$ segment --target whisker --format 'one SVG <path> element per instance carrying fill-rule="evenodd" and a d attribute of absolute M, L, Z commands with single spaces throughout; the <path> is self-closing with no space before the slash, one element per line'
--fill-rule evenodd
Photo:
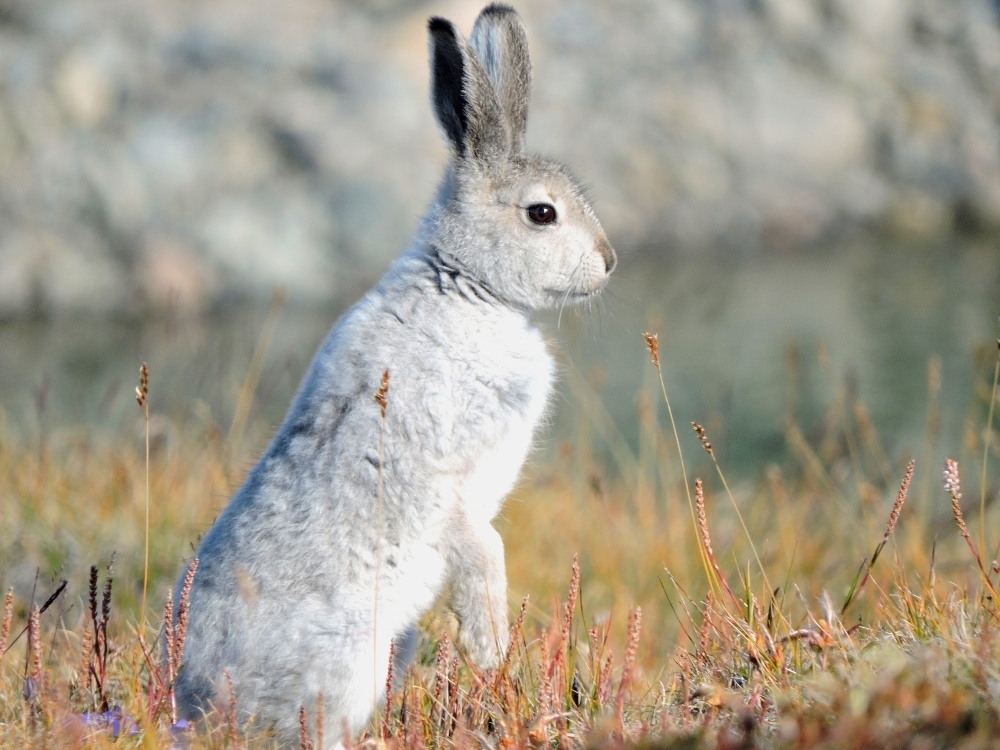
<path fill-rule="evenodd" d="M 574 270 L 571 272 L 567 281 L 567 287 L 565 292 L 559 305 L 559 310 L 557 318 L 557 330 L 561 329 L 561 320 L 563 311 L 571 293 L 572 293 L 577 281 L 577 276 L 582 269 L 585 258 L 581 258 Z"/>

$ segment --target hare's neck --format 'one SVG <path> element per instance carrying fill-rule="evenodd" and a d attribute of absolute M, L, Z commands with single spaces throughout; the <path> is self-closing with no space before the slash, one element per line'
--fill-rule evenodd
<path fill-rule="evenodd" d="M 424 258 L 437 278 L 439 290 L 444 294 L 456 294 L 472 302 L 488 304 L 511 308 L 519 312 L 527 312 L 499 294 L 488 284 L 475 276 L 463 263 L 441 246 L 435 243 L 427 245 Z"/>

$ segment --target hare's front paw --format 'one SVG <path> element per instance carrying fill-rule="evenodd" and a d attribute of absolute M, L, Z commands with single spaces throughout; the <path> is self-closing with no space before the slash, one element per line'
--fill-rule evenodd
<path fill-rule="evenodd" d="M 449 561 L 451 569 L 451 608 L 459 619 L 458 644 L 478 668 L 486 669 L 498 667 L 505 656 L 509 639 L 506 598 L 507 591 L 502 538 L 490 525 L 476 526 L 468 523 L 464 516 L 458 516 L 450 528 L 451 550 Z"/>
<path fill-rule="evenodd" d="M 458 633 L 458 643 L 474 665 L 481 669 L 493 669 L 498 667 L 505 657 L 509 643 L 509 633 L 506 612 L 497 608 L 491 613 L 485 607 L 481 615 L 460 622 Z"/>

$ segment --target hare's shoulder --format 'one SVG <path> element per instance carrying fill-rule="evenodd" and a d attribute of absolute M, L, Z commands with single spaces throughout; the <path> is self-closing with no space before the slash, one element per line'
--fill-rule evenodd
<path fill-rule="evenodd" d="M 338 362 L 338 369 L 360 367 L 369 373 L 396 369 L 399 375 L 409 374 L 426 376 L 448 374 L 484 381 L 551 381 L 553 364 L 541 333 L 524 313 L 501 304 L 462 296 L 453 290 L 441 288 L 432 269 L 410 256 L 404 256 L 379 284 L 335 326 L 328 342 L 330 359 Z"/>

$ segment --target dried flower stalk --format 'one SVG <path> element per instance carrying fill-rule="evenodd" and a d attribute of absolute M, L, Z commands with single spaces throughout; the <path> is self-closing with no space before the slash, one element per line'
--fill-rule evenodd
<path fill-rule="evenodd" d="M 300 707 L 299 716 L 300 740 L 300 746 L 301 750 L 313 750 L 313 744 L 310 738 L 307 724 L 306 711 L 304 706 Z"/>
<path fill-rule="evenodd" d="M 944 486 L 950 497 L 953 513 L 960 532 L 970 549 L 983 577 L 984 581 L 992 594 L 995 601 L 1000 601 L 1000 597 L 991 582 L 989 574 L 983 564 L 979 553 L 971 539 L 964 519 L 964 515 L 959 502 L 962 496 L 958 461 L 948 458 L 943 472 Z"/>
<path fill-rule="evenodd" d="M 692 426 L 698 437 L 703 447 L 709 455 L 714 456 L 712 444 L 708 441 L 706 432 L 703 426 L 696 422 L 691 422 Z"/>
<path fill-rule="evenodd" d="M 234 686 L 228 669 L 223 669 L 222 673 L 227 685 L 229 696 L 228 708 L 226 716 L 227 728 L 230 741 L 234 748 L 239 748 L 239 736 L 237 722 L 237 706 Z"/>
<path fill-rule="evenodd" d="M 540 641 L 541 649 L 539 666 L 538 713 L 542 716 L 549 716 L 552 712 L 553 696 L 551 682 L 551 664 L 549 646 L 549 630 L 543 630 Z"/>
<path fill-rule="evenodd" d="M 323 691 L 320 691 L 317 696 L 316 717 L 316 747 L 320 750 L 325 750 L 324 723 L 324 705 L 325 703 Z"/>
<path fill-rule="evenodd" d="M 149 463 L 150 459 L 149 410 L 148 400 L 149 384 L 149 369 L 146 362 L 143 362 L 140 368 L 140 384 L 136 389 L 136 396 L 137 402 L 144 415 L 145 429 L 145 529 L 143 585 L 140 609 L 140 619 L 139 632 L 144 635 L 145 629 L 145 619 L 148 583 L 149 561 L 149 547 L 150 469 Z"/>
<path fill-rule="evenodd" d="M 85 628 L 83 638 L 81 663 L 79 672 L 80 676 L 80 687 L 89 686 L 90 680 L 90 668 L 93 651 L 93 635 L 91 629 Z"/>
<path fill-rule="evenodd" d="M 719 566 L 712 547 L 707 520 L 702 479 L 698 478 L 695 481 L 695 501 L 698 526 L 704 550 L 720 583 L 738 608 L 740 606 L 740 602 L 731 589 Z"/>
<path fill-rule="evenodd" d="M 905 474 L 898 492 L 883 536 L 872 555 L 870 560 L 867 564 L 863 577 L 858 584 L 850 590 L 840 613 L 842 617 L 848 607 L 864 587 L 870 576 L 871 571 L 875 563 L 894 531 L 907 496 L 909 487 L 914 473 L 915 461 L 911 460 L 908 464 Z"/>
<path fill-rule="evenodd" d="M 624 706 L 627 693 L 633 679 L 634 664 L 641 631 L 642 612 L 640 606 L 635 606 L 630 613 L 628 624 L 628 631 L 623 663 L 623 668 L 615 708 L 615 715 L 619 730 L 623 732 L 624 728 Z"/>
<path fill-rule="evenodd" d="M 905 474 L 892 509 L 888 523 L 882 539 L 882 544 L 888 541 L 893 532 L 899 517 L 908 492 L 909 487 L 913 476 L 915 465 L 915 461 L 911 460 L 908 464 Z"/>
<path fill-rule="evenodd" d="M 177 623 L 175 635 L 175 650 L 177 660 L 182 659 L 187 630 L 191 590 L 199 562 L 198 557 L 194 557 L 189 565 L 182 588 L 178 610 Z"/>
<path fill-rule="evenodd" d="M 643 336 L 652 359 L 653 364 L 658 368 L 660 367 L 658 340 L 658 334 L 654 334 L 647 332 L 643 334 Z"/>
<path fill-rule="evenodd" d="M 13 613 L 13 587 L 9 588 L 5 598 L 4 617 L 2 625 L 0 628 L 0 659 L 6 653 L 8 640 L 12 623 Z"/>
<path fill-rule="evenodd" d="M 140 384 L 135 388 L 137 402 L 140 408 L 146 411 L 147 407 L 147 402 L 149 378 L 149 371 L 147 363 L 143 362 L 140 368 Z"/>
<path fill-rule="evenodd" d="M 448 701 L 448 666 L 451 658 L 450 651 L 450 640 L 446 633 L 440 642 L 436 658 L 435 673 L 435 683 L 433 697 L 433 703 L 434 709 L 438 715 L 440 724 L 443 725 L 446 718 Z"/>
<path fill-rule="evenodd" d="M 388 730 L 391 713 L 392 701 L 392 690 L 394 678 L 394 671 L 396 651 L 395 641 L 390 641 L 387 676 L 385 686 L 385 701 L 383 723 L 381 734 L 383 740 L 387 740 L 389 736 L 389 730 Z"/>
<path fill-rule="evenodd" d="M 387 368 L 383 373 L 380 385 L 374 397 L 374 399 L 380 408 L 381 416 L 383 420 L 385 419 L 388 402 L 387 394 L 389 389 L 390 373 Z"/>

